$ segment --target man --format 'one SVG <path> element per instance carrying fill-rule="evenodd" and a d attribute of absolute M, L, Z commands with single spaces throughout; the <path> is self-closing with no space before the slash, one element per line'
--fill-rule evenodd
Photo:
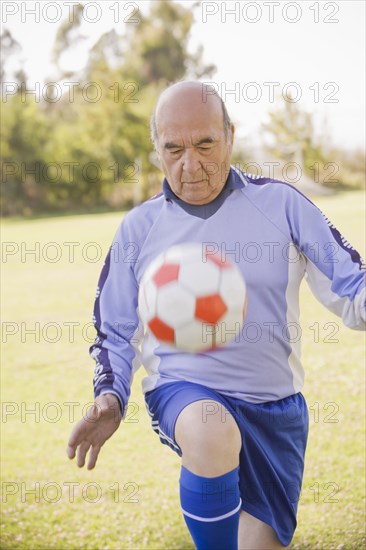
<path fill-rule="evenodd" d="M 142 385 L 153 426 L 162 441 L 182 456 L 180 487 L 181 506 L 187 526 L 198 549 L 277 549 L 289 545 L 296 525 L 296 512 L 301 486 L 308 425 L 306 404 L 300 391 L 303 384 L 298 332 L 298 299 L 300 283 L 305 275 L 315 295 L 351 328 L 364 329 L 366 320 L 364 277 L 359 256 L 315 206 L 299 192 L 285 183 L 249 176 L 230 166 L 234 130 L 222 101 L 213 89 L 196 82 L 180 82 L 166 89 L 159 98 L 152 121 L 152 134 L 165 176 L 162 193 L 132 210 L 124 219 L 117 233 L 101 275 L 95 305 L 95 324 L 98 334 L 91 352 L 96 361 L 95 404 L 90 413 L 94 422 L 84 418 L 76 425 L 69 440 L 68 453 L 82 467 L 90 449 L 88 468 L 94 467 L 101 447 L 117 428 L 127 405 L 132 374 L 142 361 L 148 374 Z M 152 259 L 171 245 L 182 242 L 217 243 L 222 254 L 237 262 L 246 280 L 249 297 L 245 325 L 257 329 L 255 337 L 243 329 L 234 341 L 217 350 L 192 355 L 162 346 L 148 333 L 143 339 L 140 357 L 138 345 L 143 333 L 138 314 L 138 285 L 144 271 Z"/>

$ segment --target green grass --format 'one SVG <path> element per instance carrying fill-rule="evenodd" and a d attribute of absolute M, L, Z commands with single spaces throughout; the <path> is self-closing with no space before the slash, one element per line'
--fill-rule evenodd
<path fill-rule="evenodd" d="M 81 416 L 83 407 L 92 400 L 92 362 L 86 353 L 94 331 L 86 329 L 90 321 L 95 288 L 104 257 L 121 215 L 113 213 L 22 221 L 10 220 L 3 222 L 2 237 L 8 248 L 18 245 L 19 251 L 2 263 L 3 305 L 2 399 L 3 403 L 2 430 L 2 507 L 1 532 L 2 548 L 113 549 L 194 549 L 179 510 L 178 489 L 179 459 L 169 448 L 162 446 L 150 427 L 140 390 L 142 368 L 135 377 L 131 400 L 135 405 L 128 420 L 103 448 L 96 469 L 90 472 L 80 469 L 66 458 L 65 447 L 73 423 Z M 310 409 L 311 425 L 302 495 L 299 503 L 298 526 L 292 545 L 294 549 L 358 549 L 364 547 L 364 431 L 363 334 L 344 328 L 336 318 L 318 303 L 304 284 L 302 290 L 303 359 L 307 374 L 304 392 Z M 364 193 L 358 192 L 316 199 L 317 203 L 352 244 L 361 251 L 364 245 L 362 226 Z M 74 261 L 70 261 L 70 242 L 81 243 L 75 248 Z M 26 245 L 29 249 L 40 246 L 35 255 L 24 256 Z M 62 254 L 58 262 L 51 263 L 55 251 Z M 69 331 L 71 322 L 75 323 L 73 343 Z M 319 327 L 319 342 L 314 341 L 315 327 Z M 332 328 L 337 330 L 332 342 L 328 342 Z M 101 252 L 102 258 L 94 262 L 94 252 Z M 37 334 L 25 334 L 25 330 L 34 327 Z M 59 249 L 50 247 L 50 242 L 58 243 Z M 73 498 L 70 484 L 75 484 Z M 36 495 L 25 491 L 37 489 Z M 6 331 L 18 331 L 11 336 Z"/>

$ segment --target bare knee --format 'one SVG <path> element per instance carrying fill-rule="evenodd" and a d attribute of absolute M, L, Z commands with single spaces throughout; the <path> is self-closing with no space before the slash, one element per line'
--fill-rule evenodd
<path fill-rule="evenodd" d="M 239 455 L 242 443 L 239 429 L 234 419 L 224 406 L 213 400 L 201 400 L 190 404 L 182 410 L 176 422 L 175 431 L 175 438 L 182 451 L 182 461 L 183 465 L 198 475 L 209 477 L 219 476 L 235 468 L 239 463 Z"/>

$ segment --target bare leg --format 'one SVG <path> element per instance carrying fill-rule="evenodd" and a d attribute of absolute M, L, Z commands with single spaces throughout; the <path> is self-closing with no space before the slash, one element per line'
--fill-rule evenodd
<path fill-rule="evenodd" d="M 239 523 L 238 546 L 239 550 L 274 550 L 287 548 L 280 543 L 275 532 L 272 527 L 249 514 L 247 512 L 241 511 Z"/>
<path fill-rule="evenodd" d="M 200 400 L 192 403 L 183 409 L 178 417 L 175 428 L 175 438 L 182 450 L 182 465 L 195 474 L 206 477 L 213 477 L 222 475 L 236 468 L 239 464 L 239 455 L 242 443 L 239 429 L 232 415 L 218 402 L 206 400 Z"/>
<path fill-rule="evenodd" d="M 216 402 L 207 400 L 202 400 L 189 404 L 178 416 L 175 429 L 175 438 L 182 450 L 182 465 L 198 476 L 213 477 L 222 475 L 236 468 L 239 463 L 239 455 L 242 443 L 240 431 L 234 419 L 222 405 Z M 239 525 L 238 542 L 238 550 L 276 550 L 285 548 L 279 541 L 273 529 L 268 525 L 241 510 Z"/>

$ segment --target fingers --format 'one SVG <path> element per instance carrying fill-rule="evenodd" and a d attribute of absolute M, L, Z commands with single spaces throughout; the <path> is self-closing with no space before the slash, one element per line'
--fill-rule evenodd
<path fill-rule="evenodd" d="M 73 459 L 75 456 L 75 448 L 69 444 L 68 444 L 66 452 L 69 459 Z"/>
<path fill-rule="evenodd" d="M 91 443 L 87 441 L 83 441 L 79 446 L 77 450 L 77 463 L 78 467 L 83 467 L 85 463 L 85 458 L 88 451 L 91 446 Z"/>
<path fill-rule="evenodd" d="M 73 459 L 75 456 L 77 447 L 82 441 L 84 437 L 85 431 L 85 426 L 83 422 L 78 422 L 76 426 L 73 429 L 70 435 L 67 448 L 67 454 L 70 459 Z"/>
<path fill-rule="evenodd" d="M 97 461 L 97 460 L 100 450 L 101 447 L 97 446 L 92 446 L 89 456 L 89 460 L 88 462 L 87 469 L 90 470 L 94 468 Z"/>
<path fill-rule="evenodd" d="M 95 467 L 100 450 L 101 446 L 92 446 L 92 444 L 88 442 L 84 442 L 79 445 L 77 452 L 77 463 L 78 467 L 84 467 L 85 463 L 86 456 L 90 448 L 91 448 L 88 461 L 87 468 L 89 471 Z M 75 454 L 74 450 L 73 456 L 69 456 L 69 458 L 74 458 Z"/>
<path fill-rule="evenodd" d="M 73 459 L 75 457 L 76 451 L 77 446 L 79 441 L 79 433 L 76 428 L 78 427 L 76 426 L 73 430 L 70 436 L 67 447 L 67 452 L 66 450 L 69 459 Z"/>
<path fill-rule="evenodd" d="M 93 446 L 89 441 L 83 441 L 78 445 L 72 446 L 68 445 L 67 450 L 67 454 L 70 459 L 73 459 L 77 453 L 77 466 L 82 468 L 85 464 L 86 455 L 91 447 L 87 468 L 89 470 L 94 468 L 100 451 L 100 446 Z"/>
<path fill-rule="evenodd" d="M 72 459 L 75 457 L 77 448 L 78 457 L 77 462 L 80 467 L 84 465 L 86 452 L 90 446 L 86 449 L 86 438 L 88 433 L 92 430 L 93 425 L 97 420 L 100 415 L 98 408 L 93 404 L 88 410 L 85 417 L 76 424 L 72 431 L 68 442 L 67 451 L 68 458 Z"/>
<path fill-rule="evenodd" d="M 94 404 L 88 410 L 85 416 L 77 424 L 72 431 L 68 442 L 67 451 L 68 458 L 73 459 L 77 454 L 77 464 L 80 468 L 84 466 L 87 453 L 90 451 L 87 469 L 94 469 L 102 444 L 114 433 L 122 419 L 122 415 L 117 397 L 112 394 L 106 394 L 97 397 Z"/>
<path fill-rule="evenodd" d="M 67 450 L 67 454 L 70 459 L 74 459 L 77 454 L 77 464 L 81 469 L 85 464 L 86 456 L 90 448 L 92 447 L 90 454 L 87 468 L 90 469 L 94 468 L 95 466 L 100 449 L 100 445 L 92 445 L 93 437 L 93 432 L 92 428 L 95 421 L 91 423 L 91 415 L 98 414 L 98 409 L 93 406 L 90 410 L 89 420 L 83 419 L 76 425 L 71 434 L 68 443 Z"/>

